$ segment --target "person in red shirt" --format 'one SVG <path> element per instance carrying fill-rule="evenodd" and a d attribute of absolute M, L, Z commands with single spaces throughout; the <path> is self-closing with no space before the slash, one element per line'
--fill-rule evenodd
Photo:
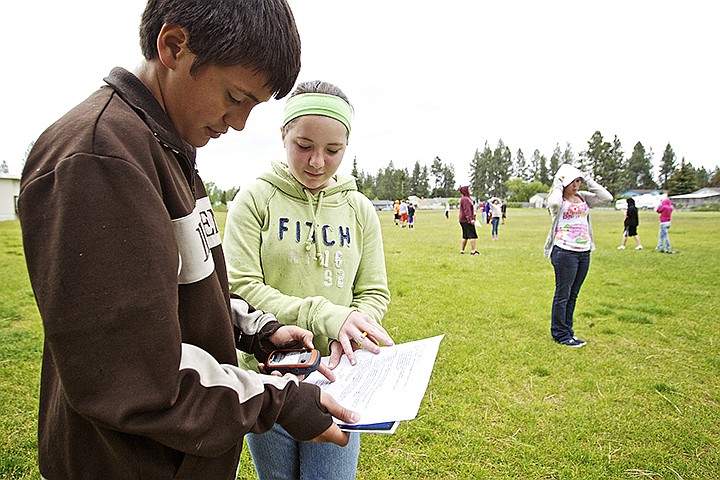
<path fill-rule="evenodd" d="M 473 203 L 470 197 L 470 191 L 469 186 L 463 186 L 459 189 L 462 194 L 459 206 L 459 221 L 462 231 L 462 237 L 460 254 L 464 254 L 467 243 L 470 242 L 471 250 L 470 255 L 480 255 L 476 248 L 477 233 L 475 227 L 475 222 L 476 218 Z"/>

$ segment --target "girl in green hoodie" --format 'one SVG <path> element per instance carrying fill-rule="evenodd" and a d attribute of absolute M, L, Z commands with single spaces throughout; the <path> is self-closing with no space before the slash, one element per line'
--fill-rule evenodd
<path fill-rule="evenodd" d="M 348 142 L 352 107 L 342 91 L 330 83 L 314 81 L 300 84 L 287 100 L 282 129 L 282 138 L 287 154 L 287 164 L 274 163 L 271 170 L 240 191 L 228 212 L 224 240 L 231 291 L 240 295 L 256 308 L 275 314 L 280 322 L 297 325 L 314 332 L 314 345 L 330 357 L 329 366 L 335 368 L 343 352 L 354 365 L 354 349 L 363 348 L 378 353 L 378 343 L 392 345 L 393 341 L 380 324 L 390 301 L 379 220 L 371 202 L 357 190 L 355 178 L 337 174 Z M 270 478 L 355 479 L 359 450 L 359 434 L 352 433 L 349 445 L 342 448 L 332 444 L 297 442 L 278 425 L 267 433 L 246 437 L 260 479 Z"/>

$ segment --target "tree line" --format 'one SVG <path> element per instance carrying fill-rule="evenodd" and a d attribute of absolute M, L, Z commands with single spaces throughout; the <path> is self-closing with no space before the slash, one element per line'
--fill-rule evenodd
<path fill-rule="evenodd" d="M 406 168 L 400 169 L 395 168 L 393 162 L 389 162 L 388 166 L 379 170 L 375 176 L 358 170 L 356 157 L 353 161 L 353 168 L 351 174 L 356 178 L 358 189 L 370 199 L 405 199 L 412 195 L 422 198 L 451 197 L 460 195 L 456 188 L 454 165 L 450 164 L 444 164 L 439 157 L 435 157 L 429 169 L 425 166 L 421 166 L 417 160 L 411 172 Z"/>
<path fill-rule="evenodd" d="M 553 176 L 561 164 L 570 163 L 591 174 L 594 179 L 616 196 L 630 189 L 661 189 L 671 195 L 689 193 L 703 187 L 720 185 L 720 166 L 709 172 L 703 167 L 695 168 L 683 157 L 679 163 L 669 142 L 660 160 L 658 178 L 653 177 L 654 153 L 638 141 L 627 157 L 617 136 L 610 141 L 605 140 L 601 132 L 597 130 L 589 139 L 587 148 L 576 156 L 568 142 L 563 149 L 558 143 L 549 159 L 536 148 L 528 159 L 520 148 L 513 155 L 511 149 L 500 139 L 493 149 L 486 140 L 483 150 L 477 149 L 469 165 L 469 185 L 477 198 L 501 197 L 513 202 L 525 202 L 536 193 L 549 191 Z M 352 175 L 358 180 L 358 189 L 371 199 L 393 200 L 414 195 L 422 198 L 431 197 L 460 197 L 455 180 L 454 165 L 444 163 L 439 157 L 435 157 L 429 169 L 416 161 L 412 170 L 395 168 L 392 161 L 374 175 L 358 170 L 357 159 L 353 161 Z"/>
<path fill-rule="evenodd" d="M 610 141 L 606 140 L 600 131 L 596 131 L 587 142 L 587 149 L 576 155 L 568 142 L 563 149 L 557 143 L 549 158 L 536 148 L 528 158 L 520 148 L 515 153 L 500 139 L 493 149 L 486 140 L 483 149 L 477 149 L 469 163 L 469 182 L 474 197 L 479 199 L 495 196 L 514 202 L 527 202 L 534 194 L 548 192 L 554 174 L 562 163 L 570 163 L 587 172 L 616 197 L 630 189 L 660 189 L 671 195 L 689 193 L 706 186 L 720 187 L 720 166 L 709 172 L 703 167 L 696 168 L 683 157 L 678 161 L 670 143 L 666 147 L 659 161 L 658 177 L 653 176 L 654 152 L 638 141 L 627 156 L 617 135 Z M 412 195 L 422 198 L 460 197 L 455 178 L 455 167 L 436 156 L 428 167 L 416 161 L 412 169 L 394 167 L 393 161 L 373 175 L 359 169 L 357 157 L 353 159 L 352 175 L 356 178 L 359 191 L 371 199 L 384 200 L 405 199 Z M 206 184 L 210 199 L 214 205 L 227 204 L 240 189 L 221 190 L 212 181 Z"/>

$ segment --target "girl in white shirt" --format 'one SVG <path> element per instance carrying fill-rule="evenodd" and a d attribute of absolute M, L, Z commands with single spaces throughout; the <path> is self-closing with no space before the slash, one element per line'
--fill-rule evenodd
<path fill-rule="evenodd" d="M 587 343 L 576 337 L 573 328 L 573 315 L 578 294 L 589 270 L 590 253 L 594 248 L 592 229 L 590 218 L 590 207 L 611 201 L 613 197 L 606 189 L 595 182 L 584 172 L 568 164 L 563 164 L 555 175 L 552 189 L 548 199 L 548 206 L 552 219 L 552 225 L 548 235 L 545 247 L 545 256 L 551 260 L 555 273 L 555 292 L 552 305 L 551 332 L 554 342 L 579 349 Z M 579 191 L 584 180 L 589 191 Z"/>

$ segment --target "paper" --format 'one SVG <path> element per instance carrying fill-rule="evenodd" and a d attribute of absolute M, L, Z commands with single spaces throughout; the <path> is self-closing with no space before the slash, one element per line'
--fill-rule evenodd
<path fill-rule="evenodd" d="M 357 362 L 355 366 L 351 366 L 346 356 L 342 356 L 340 364 L 333 370 L 337 378 L 332 384 L 320 373 L 314 372 L 304 381 L 316 384 L 343 406 L 360 414 L 360 422 L 363 426 L 414 419 L 417 415 L 421 402 L 426 390 L 441 340 L 445 335 L 441 335 L 422 340 L 410 342 L 389 347 L 382 347 L 378 355 L 361 349 L 355 352 Z"/>

